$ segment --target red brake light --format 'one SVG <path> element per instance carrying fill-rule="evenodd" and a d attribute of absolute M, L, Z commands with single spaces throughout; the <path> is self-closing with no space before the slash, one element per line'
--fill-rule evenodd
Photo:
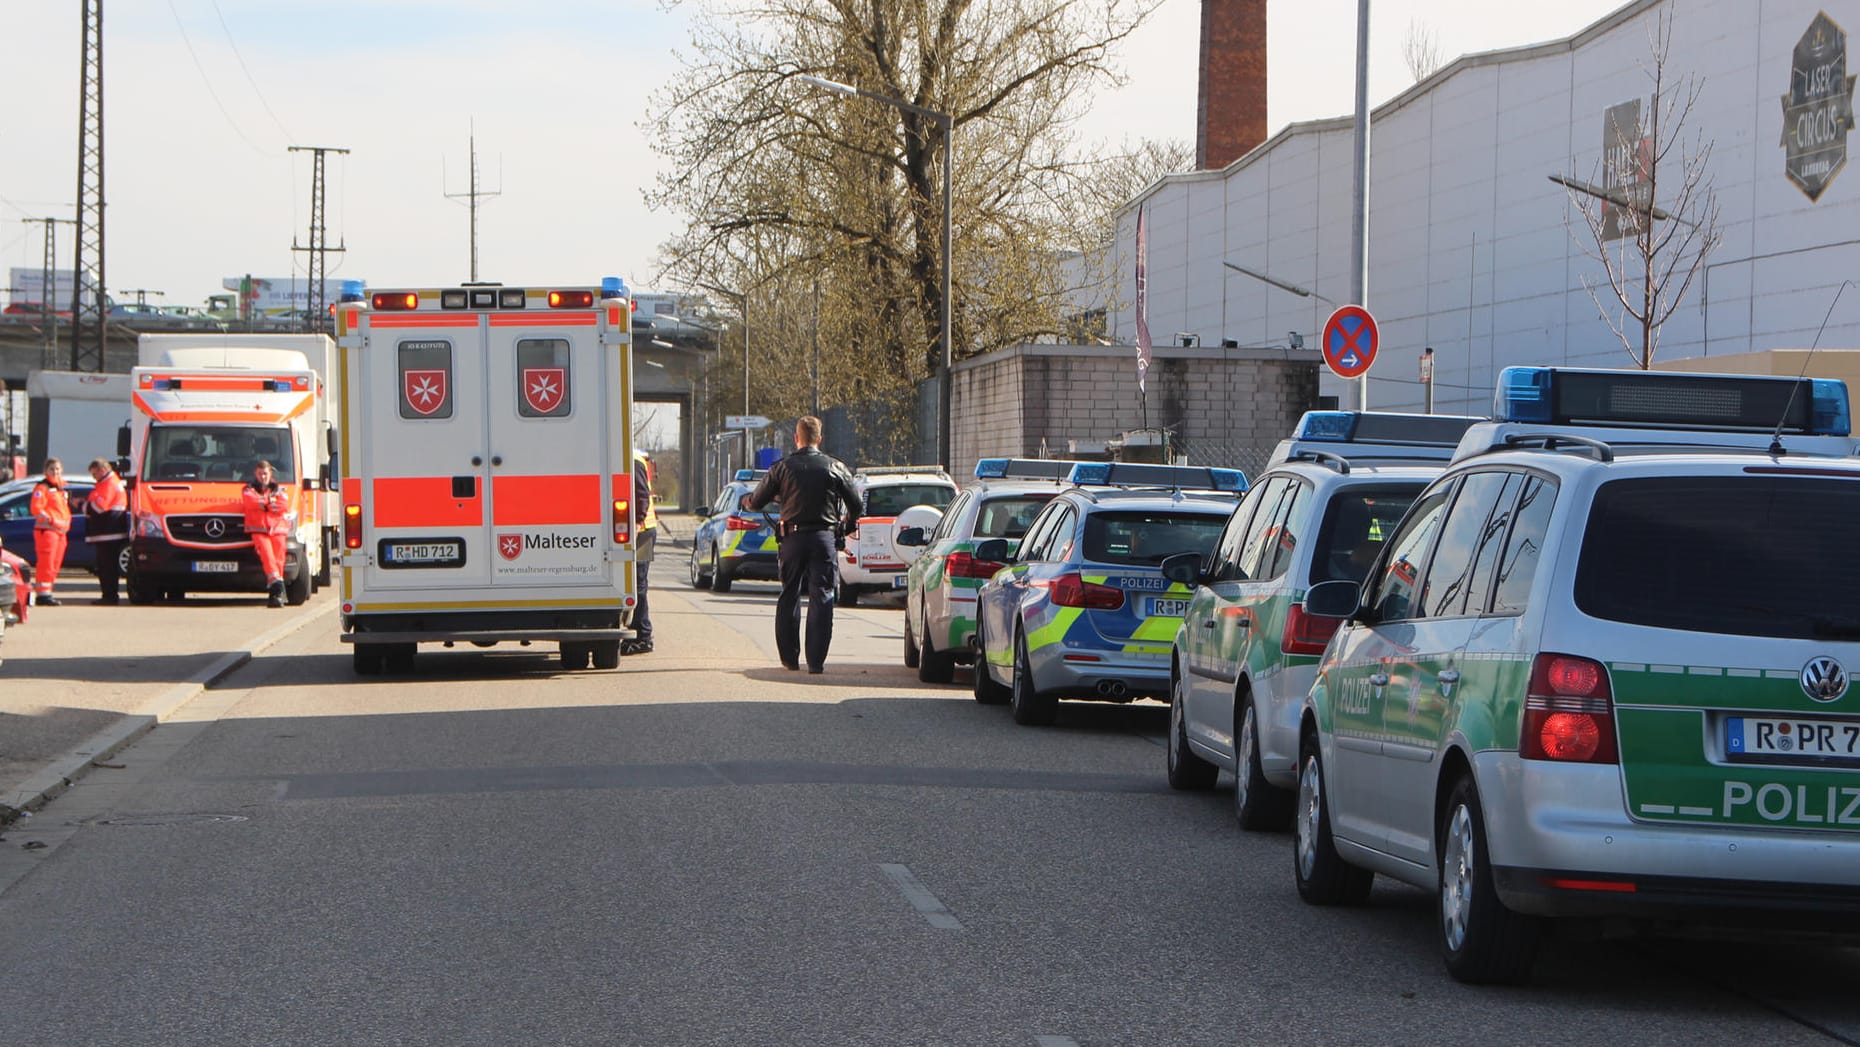
<path fill-rule="evenodd" d="M 1520 755 L 1526 759 L 1613 764 L 1619 761 L 1613 712 L 1612 691 L 1606 669 L 1594 660 L 1561 654 L 1541 653 L 1534 660 L 1526 699 L 1520 743 Z"/>
<path fill-rule="evenodd" d="M 752 531 L 761 527 L 762 523 L 756 519 L 736 516 L 730 516 L 726 522 L 726 529 L 732 531 Z"/>
<path fill-rule="evenodd" d="M 414 293 L 375 293 L 371 299 L 373 308 L 377 310 L 412 310 L 417 308 L 418 302 L 418 295 Z"/>
<path fill-rule="evenodd" d="M 1122 607 L 1126 598 L 1122 589 L 1084 581 L 1081 575 L 1073 573 L 1060 576 L 1051 583 L 1050 589 L 1052 602 L 1059 606 L 1093 609 L 1114 610 Z"/>
<path fill-rule="evenodd" d="M 591 308 L 594 303 L 594 293 L 590 291 L 550 291 L 548 295 L 548 303 L 550 308 Z"/>
<path fill-rule="evenodd" d="M 630 505 L 629 500 L 616 498 L 612 502 L 612 517 L 613 539 L 616 544 L 626 544 L 630 539 L 631 530 Z"/>
<path fill-rule="evenodd" d="M 945 573 L 947 577 L 958 578 L 989 579 L 1006 565 L 992 561 L 975 559 L 970 552 L 958 551 L 947 555 L 945 559 Z"/>
<path fill-rule="evenodd" d="M 362 545 L 362 510 L 360 504 L 344 504 L 344 544 L 347 549 L 360 549 Z"/>
<path fill-rule="evenodd" d="M 1321 655 L 1342 622 L 1341 618 L 1309 614 L 1301 604 L 1294 604 L 1290 608 L 1282 635 L 1281 643 L 1282 653 L 1290 654 Z"/>

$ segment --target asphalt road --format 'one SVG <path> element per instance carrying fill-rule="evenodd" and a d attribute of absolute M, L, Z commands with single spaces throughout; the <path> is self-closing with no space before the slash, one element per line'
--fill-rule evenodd
<path fill-rule="evenodd" d="M 773 587 L 747 582 L 725 596 L 683 589 L 679 567 L 662 561 L 654 594 L 658 649 L 611 672 L 559 673 L 551 651 L 422 651 L 414 676 L 356 679 L 329 616 L 312 618 L 0 841 L 0 1042 L 26 1044 L 982 1044 L 1599 1043 L 1774 1044 L 1860 1042 L 1860 951 L 1821 948 L 1649 942 L 1556 942 L 1530 988 L 1475 990 L 1450 981 L 1433 950 L 1429 896 L 1386 885 L 1359 911 L 1309 909 L 1295 896 L 1288 836 L 1243 834 L 1232 824 L 1231 793 L 1173 794 L 1163 781 L 1163 706 L 1066 706 L 1056 728 L 1017 728 L 1004 708 L 977 706 L 965 685 L 928 688 L 900 665 L 900 612 L 886 607 L 843 610 L 826 676 L 789 673 L 775 664 L 770 633 Z"/>

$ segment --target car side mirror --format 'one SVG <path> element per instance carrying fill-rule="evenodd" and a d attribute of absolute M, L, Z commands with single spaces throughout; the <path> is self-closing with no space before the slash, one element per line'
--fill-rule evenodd
<path fill-rule="evenodd" d="M 926 534 L 922 527 L 907 527 L 901 529 L 898 533 L 895 540 L 898 545 L 909 547 L 922 547 L 929 544 Z"/>
<path fill-rule="evenodd" d="M 125 461 L 131 452 L 131 430 L 128 425 L 120 426 L 117 432 L 117 439 L 116 454 Z"/>
<path fill-rule="evenodd" d="M 696 515 L 703 516 L 708 516 L 712 514 L 711 506 L 707 505 L 698 505 L 695 510 Z"/>
<path fill-rule="evenodd" d="M 973 560 L 998 563 L 1013 563 L 1015 557 L 1008 540 L 1000 538 L 992 538 L 978 543 L 971 552 Z"/>
<path fill-rule="evenodd" d="M 1192 552 L 1184 552 L 1165 557 L 1160 564 L 1161 572 L 1166 579 L 1172 582 L 1193 587 L 1202 583 L 1201 563 L 1203 558 L 1201 554 Z"/>
<path fill-rule="evenodd" d="M 1360 584 L 1349 580 L 1331 580 L 1314 585 L 1307 591 L 1304 602 L 1305 613 L 1312 615 L 1344 619 L 1356 618 L 1363 590 Z"/>

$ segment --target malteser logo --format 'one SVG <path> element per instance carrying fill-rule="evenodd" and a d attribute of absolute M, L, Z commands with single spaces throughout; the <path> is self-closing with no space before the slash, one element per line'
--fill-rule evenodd
<path fill-rule="evenodd" d="M 500 556 L 507 561 L 514 561 L 520 558 L 523 548 L 523 534 L 499 534 L 498 539 L 498 551 Z"/>

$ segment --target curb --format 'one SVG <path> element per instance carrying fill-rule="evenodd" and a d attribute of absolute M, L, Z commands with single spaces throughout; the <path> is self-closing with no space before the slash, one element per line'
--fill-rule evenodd
<path fill-rule="evenodd" d="M 332 601 L 318 607 L 312 607 L 246 643 L 244 649 L 228 652 L 186 680 L 170 687 L 57 758 L 17 786 L 21 798 L 16 811 L 35 813 L 90 772 L 97 761 L 108 759 L 171 717 L 208 688 L 246 664 L 258 654 L 322 616 L 336 611 L 339 603 Z M 16 814 L 5 812 L 8 817 L 0 820 L 0 828 Z"/>

